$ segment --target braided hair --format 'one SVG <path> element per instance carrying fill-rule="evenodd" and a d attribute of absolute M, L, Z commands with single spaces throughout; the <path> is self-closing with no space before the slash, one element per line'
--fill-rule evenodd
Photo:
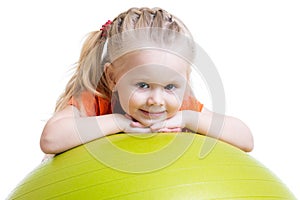
<path fill-rule="evenodd" d="M 184 24 L 177 18 L 161 8 L 154 8 L 152 9 L 144 7 L 142 8 L 132 8 L 120 14 L 111 21 L 107 22 L 100 30 L 89 33 L 83 45 L 79 59 L 75 66 L 75 72 L 67 84 L 65 90 L 56 103 L 55 111 L 59 111 L 63 109 L 68 105 L 68 101 L 73 97 L 78 99 L 83 91 L 88 91 L 100 97 L 110 99 L 112 93 L 108 86 L 107 80 L 104 72 L 104 63 L 109 61 L 109 52 L 107 52 L 108 56 L 103 57 L 106 49 L 108 39 L 127 31 L 145 28 L 157 28 L 170 30 L 187 35 L 192 36 Z M 110 44 L 109 48 L 111 52 L 115 51 L 114 46 Z"/>

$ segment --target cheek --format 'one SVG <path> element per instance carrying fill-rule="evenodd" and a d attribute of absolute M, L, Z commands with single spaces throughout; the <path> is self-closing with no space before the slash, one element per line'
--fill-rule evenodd
<path fill-rule="evenodd" d="M 128 87 L 122 87 L 121 83 L 117 89 L 118 96 L 119 98 L 119 102 L 122 108 L 125 112 L 129 112 L 128 111 L 130 99 L 130 91 Z"/>
<path fill-rule="evenodd" d="M 144 93 L 136 92 L 132 92 L 128 99 L 129 99 L 129 105 L 132 107 L 139 107 L 144 104 L 145 104 L 146 95 L 142 94 Z"/>
<path fill-rule="evenodd" d="M 186 89 L 182 88 L 173 93 L 168 95 L 166 98 L 168 109 L 172 114 L 174 114 L 180 110 L 184 96 L 185 92 L 185 90 Z"/>
<path fill-rule="evenodd" d="M 125 88 L 119 92 L 119 100 L 122 107 L 125 112 L 131 114 L 142 105 L 144 104 L 145 96 L 146 95 L 140 94 L 140 93 L 133 90 L 128 87 L 126 88 Z"/>
<path fill-rule="evenodd" d="M 179 110 L 182 102 L 182 99 L 176 95 L 168 95 L 167 99 L 166 97 L 167 104 L 166 104 L 168 108 L 169 111 L 175 112 Z"/>
<path fill-rule="evenodd" d="M 165 105 L 167 109 L 169 114 L 167 115 L 173 115 L 179 110 L 181 106 L 182 100 L 181 96 L 178 95 L 178 93 L 168 93 L 170 94 L 165 94 L 165 98 L 164 96 L 165 101 Z"/>

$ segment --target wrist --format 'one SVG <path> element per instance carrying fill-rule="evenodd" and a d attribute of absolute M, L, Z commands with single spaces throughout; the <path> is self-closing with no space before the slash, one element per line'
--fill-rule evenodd
<path fill-rule="evenodd" d="M 104 136 L 114 134 L 119 132 L 123 132 L 124 128 L 124 123 L 122 119 L 122 115 L 118 114 L 107 114 L 109 115 L 104 115 L 98 116 L 96 117 L 98 122 L 99 127 L 103 135 Z"/>
<path fill-rule="evenodd" d="M 126 121 L 125 123 L 124 118 L 126 117 L 121 114 L 112 114 L 113 116 L 114 123 L 116 127 L 118 133 L 119 132 L 123 132 L 125 131 L 126 123 L 125 125 Z"/>
<path fill-rule="evenodd" d="M 199 117 L 198 112 L 190 110 L 184 110 L 183 113 L 183 117 L 184 127 L 193 131 L 197 132 L 198 130 L 198 125 Z"/>

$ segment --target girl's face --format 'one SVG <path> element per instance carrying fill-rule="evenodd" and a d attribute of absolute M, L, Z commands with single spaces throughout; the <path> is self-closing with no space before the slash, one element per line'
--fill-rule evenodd
<path fill-rule="evenodd" d="M 112 64 L 115 74 L 115 90 L 118 92 L 120 104 L 123 110 L 132 117 L 144 125 L 149 126 L 157 122 L 164 120 L 173 116 L 177 113 L 181 106 L 184 95 L 188 82 L 188 73 L 189 65 L 184 60 L 173 54 L 157 50 L 144 50 L 127 54 L 118 59 Z"/>

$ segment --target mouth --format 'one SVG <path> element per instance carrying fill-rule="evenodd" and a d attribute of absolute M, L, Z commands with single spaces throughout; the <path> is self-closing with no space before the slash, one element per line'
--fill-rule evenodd
<path fill-rule="evenodd" d="M 140 109 L 141 113 L 145 116 L 149 118 L 159 118 L 166 115 L 166 111 L 165 110 L 161 111 L 149 111 Z"/>

